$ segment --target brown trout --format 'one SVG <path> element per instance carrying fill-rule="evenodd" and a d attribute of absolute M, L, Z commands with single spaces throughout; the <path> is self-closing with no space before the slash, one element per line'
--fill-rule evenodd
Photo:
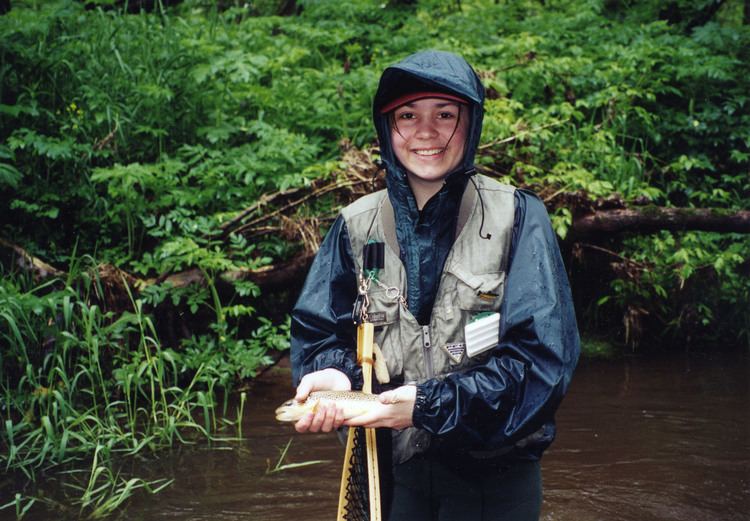
<path fill-rule="evenodd" d="M 314 413 L 321 402 L 332 402 L 342 409 L 344 414 L 344 419 L 349 419 L 370 411 L 379 403 L 378 396 L 357 391 L 313 391 L 305 401 L 301 402 L 291 399 L 285 402 L 275 410 L 277 420 L 284 422 L 296 422 L 306 414 L 310 412 Z"/>

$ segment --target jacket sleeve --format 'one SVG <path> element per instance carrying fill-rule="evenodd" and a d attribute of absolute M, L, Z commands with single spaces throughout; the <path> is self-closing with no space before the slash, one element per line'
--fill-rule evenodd
<path fill-rule="evenodd" d="M 512 444 L 537 431 L 553 419 L 555 411 L 568 387 L 580 350 L 576 320 L 568 281 L 555 236 L 543 203 L 530 193 L 517 191 L 516 202 L 516 219 L 504 297 L 501 310 L 500 342 L 485 362 L 464 372 L 451 374 L 442 379 L 432 379 L 418 386 L 413 419 L 414 425 L 442 438 L 445 442 L 454 441 L 464 447 L 501 448 Z"/>
<path fill-rule="evenodd" d="M 356 330 L 352 320 L 352 309 L 357 293 L 357 276 L 346 225 L 340 214 L 326 236 L 313 262 L 298 300 L 292 312 L 291 329 L 291 355 L 293 386 L 297 386 L 304 374 L 328 368 L 335 368 L 345 373 L 352 382 L 353 388 L 361 388 L 361 370 L 356 363 Z"/>

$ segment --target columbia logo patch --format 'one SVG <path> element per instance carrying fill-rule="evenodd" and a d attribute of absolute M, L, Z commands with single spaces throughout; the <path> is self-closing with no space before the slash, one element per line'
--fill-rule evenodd
<path fill-rule="evenodd" d="M 446 351 L 451 359 L 455 363 L 459 363 L 463 357 L 466 351 L 466 347 L 465 343 L 455 343 L 444 346 L 445 351 Z"/>

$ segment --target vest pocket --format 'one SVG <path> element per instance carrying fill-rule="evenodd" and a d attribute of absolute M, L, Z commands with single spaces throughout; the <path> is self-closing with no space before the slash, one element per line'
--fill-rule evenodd
<path fill-rule="evenodd" d="M 488 357 L 488 351 L 469 358 L 466 351 L 465 327 L 480 314 L 499 312 L 504 292 L 505 272 L 500 271 L 480 274 L 473 274 L 459 265 L 454 265 L 445 274 L 443 294 L 441 298 L 441 308 L 438 315 L 433 314 L 433 320 L 439 332 L 438 348 L 439 359 L 435 362 L 437 372 L 445 374 L 466 369 L 483 362 Z"/>
<path fill-rule="evenodd" d="M 392 381 L 403 373 L 403 354 L 399 323 L 400 317 L 400 302 L 389 292 L 380 288 L 372 288 L 369 292 L 368 320 L 374 325 L 374 340 L 380 348 L 384 357 L 389 374 Z"/>
<path fill-rule="evenodd" d="M 502 300 L 504 289 L 505 272 L 498 272 L 482 274 L 457 273 L 453 272 L 456 277 L 456 301 L 460 309 L 470 311 L 499 311 Z"/>

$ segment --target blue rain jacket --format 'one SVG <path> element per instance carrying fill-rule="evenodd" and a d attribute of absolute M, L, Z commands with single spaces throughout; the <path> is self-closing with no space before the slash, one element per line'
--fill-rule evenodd
<path fill-rule="evenodd" d="M 507 457 L 538 459 L 555 436 L 554 414 L 569 385 L 579 354 L 579 340 L 568 280 L 544 204 L 530 192 L 516 190 L 512 246 L 501 313 L 500 340 L 485 364 L 418 384 L 413 424 L 433 434 L 433 447 L 454 454 L 466 451 L 476 455 L 502 453 Z M 423 324 L 428 324 L 444 263 L 453 242 L 458 210 L 463 190 L 474 171 L 473 163 L 481 132 L 483 113 L 484 89 L 474 70 L 460 57 L 446 52 L 426 51 L 412 55 L 384 71 L 373 104 L 373 119 L 379 138 L 389 194 L 396 219 L 396 233 L 406 274 L 409 311 Z M 294 386 L 306 373 L 333 367 L 348 375 L 355 389 L 362 385 L 361 369 L 356 364 L 356 333 L 351 310 L 357 295 L 357 275 L 345 222 L 340 215 L 323 241 L 292 314 L 291 351 Z M 415 91 L 441 91 L 460 96 L 469 101 L 470 126 L 462 165 L 448 175 L 442 188 L 419 212 L 404 170 L 391 150 L 389 117 L 380 114 L 380 107 L 399 96 Z"/>

